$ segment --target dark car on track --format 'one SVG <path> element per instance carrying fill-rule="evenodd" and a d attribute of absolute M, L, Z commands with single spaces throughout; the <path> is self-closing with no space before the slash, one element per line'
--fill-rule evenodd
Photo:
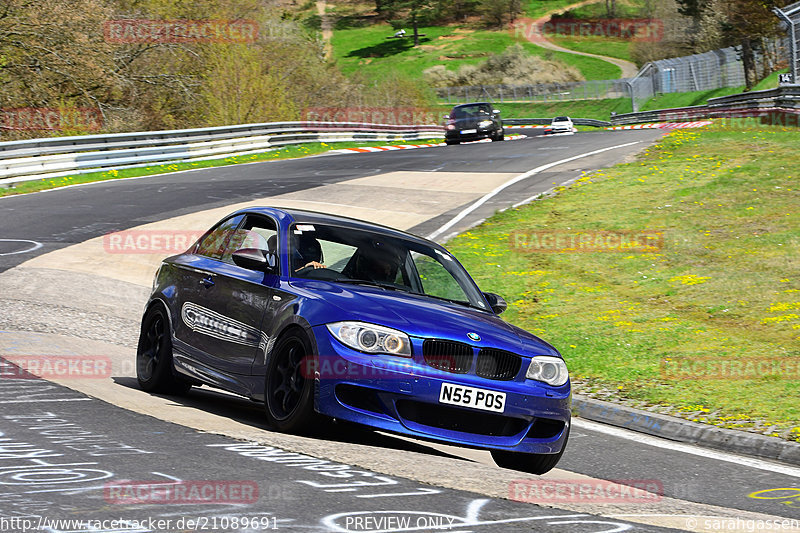
<path fill-rule="evenodd" d="M 313 429 L 323 416 L 426 439 L 490 450 L 498 465 L 540 474 L 556 466 L 569 437 L 571 388 L 566 365 L 558 351 L 545 341 L 498 318 L 507 305 L 499 295 L 482 292 L 454 256 L 438 244 L 398 230 L 348 218 L 305 211 L 263 207 L 237 211 L 216 224 L 186 252 L 163 260 L 143 316 L 136 363 L 138 383 L 144 391 L 179 394 L 201 384 L 216 387 L 264 403 L 268 426 L 278 431 L 301 432 Z"/>
<path fill-rule="evenodd" d="M 470 103 L 455 106 L 447 117 L 447 122 L 445 128 L 445 141 L 448 145 L 463 142 L 474 141 L 488 138 L 494 141 L 503 141 L 505 137 L 503 125 L 499 110 L 495 109 L 492 104 L 484 102 L 480 103 Z"/>

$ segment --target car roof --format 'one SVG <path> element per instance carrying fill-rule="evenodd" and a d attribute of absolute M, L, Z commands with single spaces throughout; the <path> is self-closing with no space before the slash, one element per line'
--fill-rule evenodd
<path fill-rule="evenodd" d="M 289 208 L 278 208 L 265 206 L 246 208 L 236 212 L 240 214 L 245 213 L 261 214 L 275 217 L 283 224 L 289 224 L 293 222 L 315 224 L 328 224 L 377 233 L 387 236 L 404 239 L 431 246 L 444 250 L 442 246 L 425 238 L 390 227 L 344 216 L 308 210 Z"/>
<path fill-rule="evenodd" d="M 472 102 L 474 103 L 469 103 L 461 104 L 454 106 L 454 109 L 457 108 L 468 106 L 474 106 L 481 105 L 492 106 L 494 105 L 488 102 Z"/>

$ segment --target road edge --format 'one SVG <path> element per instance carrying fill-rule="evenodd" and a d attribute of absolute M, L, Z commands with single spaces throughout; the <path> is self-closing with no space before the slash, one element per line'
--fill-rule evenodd
<path fill-rule="evenodd" d="M 572 399 L 573 416 L 666 439 L 715 449 L 728 452 L 774 460 L 800 466 L 800 444 L 777 438 L 695 422 L 671 416 L 586 397 L 575 393 Z"/>

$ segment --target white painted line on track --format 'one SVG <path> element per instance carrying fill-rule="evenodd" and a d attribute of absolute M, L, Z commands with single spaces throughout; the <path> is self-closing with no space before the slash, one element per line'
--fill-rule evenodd
<path fill-rule="evenodd" d="M 505 189 L 523 180 L 556 166 L 579 159 L 616 149 L 631 146 L 637 144 L 642 141 L 635 141 L 593 151 L 564 159 L 534 168 L 516 177 L 497 187 L 460 212 L 448 222 L 426 237 L 432 240 L 439 236 L 451 228 L 457 223 L 492 198 Z"/>
<path fill-rule="evenodd" d="M 605 434 L 659 448 L 666 449 L 716 460 L 733 463 L 739 465 L 800 478 L 800 468 L 740 455 L 736 455 L 724 452 L 659 438 L 635 432 L 582 419 L 573 418 L 571 425 L 587 430 Z"/>
<path fill-rule="evenodd" d="M 12 252 L 0 253 L 0 256 L 13 255 L 26 253 L 34 251 L 42 247 L 44 245 L 36 241 L 24 239 L 0 239 L 0 242 L 19 242 L 28 243 L 33 246 L 30 246 L 23 250 L 14 251 Z"/>

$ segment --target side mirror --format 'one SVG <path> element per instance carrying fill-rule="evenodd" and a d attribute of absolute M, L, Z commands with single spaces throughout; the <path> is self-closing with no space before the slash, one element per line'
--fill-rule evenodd
<path fill-rule="evenodd" d="M 243 248 L 233 253 L 232 256 L 233 261 L 236 265 L 249 270 L 259 271 L 267 273 L 277 273 L 277 258 L 275 254 L 264 250 L 253 248 Z"/>
<path fill-rule="evenodd" d="M 507 308 L 507 303 L 500 295 L 493 293 L 488 293 L 484 292 L 483 294 L 492 309 L 494 313 L 499 315 L 504 312 Z"/>

